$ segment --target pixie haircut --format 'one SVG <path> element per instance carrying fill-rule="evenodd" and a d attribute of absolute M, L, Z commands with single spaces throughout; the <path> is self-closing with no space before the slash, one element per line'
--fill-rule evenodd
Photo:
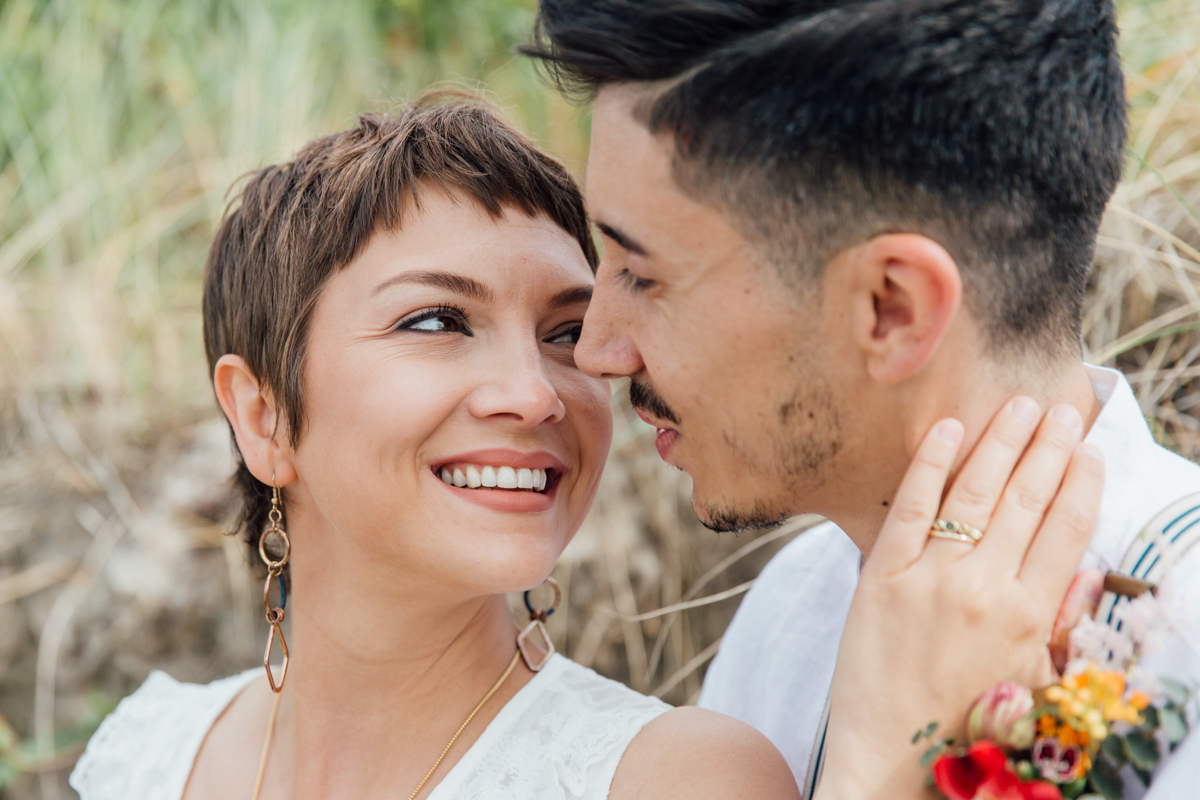
<path fill-rule="evenodd" d="M 250 175 L 227 209 L 211 248 L 204 275 L 203 328 L 210 375 L 223 354 L 239 354 L 275 402 L 278 418 L 285 421 L 292 446 L 299 443 L 304 425 L 303 365 L 311 316 L 329 276 L 351 263 L 377 231 L 400 230 L 407 213 L 420 209 L 423 192 L 440 190 L 484 208 L 495 219 L 510 210 L 548 218 L 577 241 L 594 271 L 597 255 L 580 189 L 566 168 L 543 152 L 476 97 L 457 93 L 426 94 L 394 115 L 363 115 L 355 128 L 318 139 L 304 147 L 292 162 L 266 167 Z M 270 510 L 271 490 L 251 475 L 235 445 L 237 464 L 235 485 L 243 504 L 239 525 L 253 554 L 256 550 Z"/>
<path fill-rule="evenodd" d="M 720 208 L 786 277 L 810 285 L 838 251 L 883 233 L 913 232 L 935 239 L 954 257 L 962 271 L 966 301 L 982 322 L 992 352 L 1046 360 L 1079 354 L 1082 305 L 1102 212 L 1121 175 L 1127 131 L 1124 83 L 1117 52 L 1115 11 L 1110 0 L 541 0 L 533 41 L 523 51 L 541 59 L 563 90 L 587 98 L 610 84 L 643 84 L 646 91 L 637 113 L 652 133 L 673 137 L 675 181 L 686 194 Z"/>

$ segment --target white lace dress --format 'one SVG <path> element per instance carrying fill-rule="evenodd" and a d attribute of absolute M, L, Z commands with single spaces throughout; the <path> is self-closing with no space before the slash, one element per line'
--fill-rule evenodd
<path fill-rule="evenodd" d="M 508 702 L 473 745 L 432 791 L 427 800 L 601 800 L 608 796 L 610 784 L 626 747 L 642 727 L 671 706 L 637 693 L 557 654 Z M 83 800 L 179 800 L 204 737 L 219 715 L 240 691 L 263 674 L 259 668 L 205 685 L 179 683 L 162 672 L 155 672 L 103 722 L 72 774 L 69 782 Z"/>

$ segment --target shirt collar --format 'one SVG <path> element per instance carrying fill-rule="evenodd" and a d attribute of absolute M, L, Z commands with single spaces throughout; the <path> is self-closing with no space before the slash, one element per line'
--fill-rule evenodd
<path fill-rule="evenodd" d="M 1200 468 L 1168 451 L 1155 441 L 1129 384 L 1122 374 L 1115 370 L 1087 365 L 1086 370 L 1094 392 L 1102 407 L 1085 440 L 1098 446 L 1105 456 L 1106 476 L 1099 521 L 1082 567 L 1089 568 L 1116 569 L 1137 534 L 1161 510 L 1181 497 L 1200 488 Z"/>

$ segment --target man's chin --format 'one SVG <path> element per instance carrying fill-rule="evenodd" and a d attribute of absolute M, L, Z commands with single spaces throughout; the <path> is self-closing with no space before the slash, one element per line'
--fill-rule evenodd
<path fill-rule="evenodd" d="M 741 505 L 729 502 L 723 503 L 708 503 L 698 498 L 693 494 L 692 503 L 694 512 L 702 526 L 716 532 L 734 532 L 775 527 L 790 518 L 791 514 L 786 511 L 773 510 L 757 501 Z"/>

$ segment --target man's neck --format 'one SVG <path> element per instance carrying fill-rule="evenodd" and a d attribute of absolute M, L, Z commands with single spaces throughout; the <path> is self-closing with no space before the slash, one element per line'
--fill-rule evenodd
<path fill-rule="evenodd" d="M 964 444 L 947 486 L 951 486 L 958 471 L 982 436 L 995 415 L 1010 398 L 1024 394 L 1036 400 L 1044 412 L 1060 403 L 1069 403 L 1078 409 L 1083 418 L 1085 432 L 1089 430 L 1103 408 L 1093 389 L 1082 360 L 1064 366 L 1059 366 L 1050 374 L 1032 375 L 1016 380 L 989 380 L 975 375 L 936 393 L 927 394 L 906 417 L 904 436 L 895 440 L 896 458 L 876 472 L 872 480 L 856 481 L 857 491 L 846 497 L 840 508 L 829 512 L 828 517 L 844 531 L 864 554 L 869 554 L 881 529 L 901 480 L 918 443 L 936 420 L 949 416 L 959 419 L 965 426 Z M 862 478 L 870 473 L 869 469 L 855 472 Z"/>

